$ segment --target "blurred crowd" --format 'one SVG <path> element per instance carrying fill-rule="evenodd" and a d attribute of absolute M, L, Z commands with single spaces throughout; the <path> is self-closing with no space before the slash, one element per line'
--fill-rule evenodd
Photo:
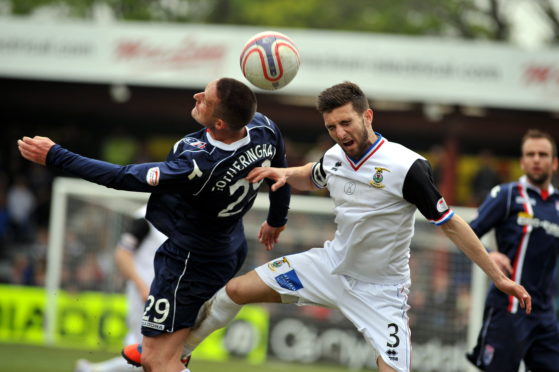
<path fill-rule="evenodd" d="M 50 205 L 50 196 L 52 181 L 52 176 L 49 171 L 42 167 L 36 166 L 30 166 L 23 171 L 11 176 L 6 171 L 0 174 L 0 281 L 23 285 L 43 285 L 44 279 L 46 256 L 46 251 L 48 243 L 48 224 Z"/>

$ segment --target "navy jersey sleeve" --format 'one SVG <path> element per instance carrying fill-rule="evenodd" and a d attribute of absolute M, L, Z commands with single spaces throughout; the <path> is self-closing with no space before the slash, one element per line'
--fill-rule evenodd
<path fill-rule="evenodd" d="M 507 218 L 510 212 L 511 187 L 506 185 L 498 185 L 492 189 L 478 209 L 478 214 L 470 223 L 470 225 L 479 238 Z"/>
<path fill-rule="evenodd" d="M 143 192 L 153 192 L 174 191 L 180 188 L 184 189 L 184 184 L 188 182 L 188 176 L 196 171 L 196 164 L 180 158 L 172 161 L 137 164 L 122 166 L 82 156 L 63 148 L 59 145 L 55 145 L 49 151 L 46 162 L 48 166 L 61 170 L 67 173 L 101 185 L 116 189 Z"/>
<path fill-rule="evenodd" d="M 287 218 L 290 201 L 291 189 L 290 185 L 286 184 L 274 192 L 269 191 L 269 197 L 270 205 L 267 220 L 268 224 L 273 227 L 279 227 L 284 226 L 287 222 Z M 281 134 L 278 127 L 273 123 L 274 130 L 277 135 L 278 140 L 277 143 L 277 151 L 271 163 L 271 167 L 276 167 L 283 168 L 287 167 L 287 163 L 285 151 L 285 145 Z M 270 179 L 266 179 L 268 186 L 271 186 L 274 182 Z"/>
<path fill-rule="evenodd" d="M 417 159 L 412 165 L 408 171 L 405 178 L 403 188 L 403 196 L 405 200 L 415 205 L 424 217 L 434 224 L 440 225 L 449 220 L 454 213 L 447 205 L 433 181 L 432 171 L 428 162 L 423 159 Z"/>

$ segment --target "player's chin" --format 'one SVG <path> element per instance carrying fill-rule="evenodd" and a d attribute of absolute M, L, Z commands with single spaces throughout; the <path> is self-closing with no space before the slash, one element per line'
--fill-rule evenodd
<path fill-rule="evenodd" d="M 359 154 L 357 146 L 353 145 L 349 146 L 345 146 L 343 147 L 344 151 L 349 157 L 353 158 L 357 158 Z"/>
<path fill-rule="evenodd" d="M 534 183 L 538 185 L 541 184 L 542 184 L 547 180 L 549 176 L 547 173 L 539 171 L 531 171 L 529 175 L 529 179 Z"/>

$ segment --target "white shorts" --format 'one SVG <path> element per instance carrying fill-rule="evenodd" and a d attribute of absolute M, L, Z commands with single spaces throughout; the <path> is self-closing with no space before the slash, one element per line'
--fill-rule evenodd
<path fill-rule="evenodd" d="M 410 283 L 394 285 L 380 285 L 363 282 L 343 275 L 331 274 L 333 267 L 325 249 L 315 248 L 308 251 L 273 260 L 255 269 L 256 272 L 265 284 L 280 294 L 284 303 L 296 303 L 300 305 L 317 305 L 340 310 L 364 336 L 375 352 L 375 361 L 380 355 L 389 366 L 401 372 L 409 372 L 411 368 L 411 345 L 407 311 L 409 307 L 407 303 Z"/>

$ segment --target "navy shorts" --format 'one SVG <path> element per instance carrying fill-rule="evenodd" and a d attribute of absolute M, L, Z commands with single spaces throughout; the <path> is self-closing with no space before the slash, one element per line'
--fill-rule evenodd
<path fill-rule="evenodd" d="M 477 344 L 472 352 L 466 355 L 468 359 L 481 370 L 491 372 L 517 372 L 522 359 L 530 372 L 559 372 L 559 328 L 556 317 L 552 312 L 527 315 L 523 313 L 512 314 L 503 309 L 487 307 L 484 312 L 484 322 L 478 338 Z"/>
<path fill-rule="evenodd" d="M 142 334 L 146 336 L 157 336 L 163 333 L 168 333 L 193 326 L 200 307 L 231 279 L 240 269 L 246 257 L 247 251 L 247 245 L 246 241 L 241 242 L 238 250 L 232 254 L 226 255 L 203 255 L 186 251 L 167 240 L 157 251 L 154 259 L 155 277 L 151 285 L 150 294 L 145 306 L 142 322 Z"/>

